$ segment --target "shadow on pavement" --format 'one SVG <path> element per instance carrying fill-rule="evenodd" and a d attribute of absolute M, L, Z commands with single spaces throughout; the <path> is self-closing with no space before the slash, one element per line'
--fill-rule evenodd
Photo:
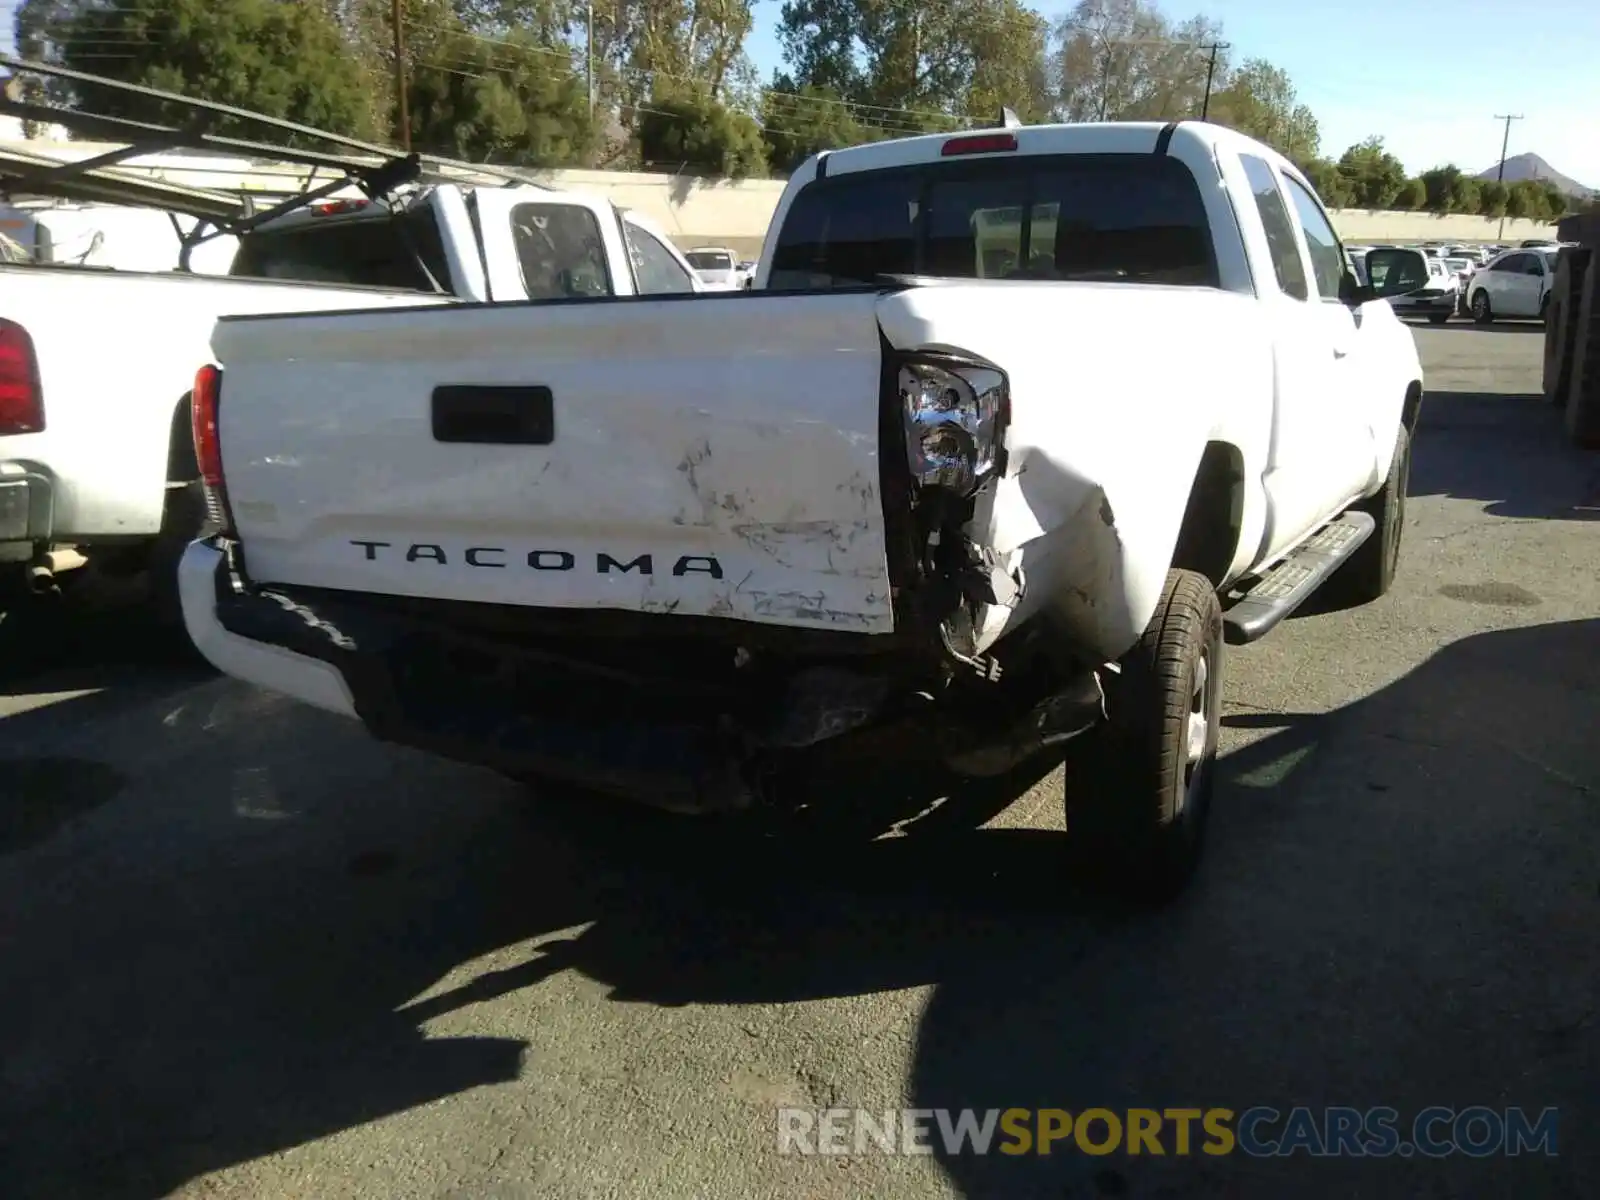
<path fill-rule="evenodd" d="M 1409 496 L 1438 495 L 1484 502 L 1484 511 L 1501 517 L 1596 520 L 1600 515 L 1600 458 L 1572 446 L 1564 430 L 1563 415 L 1538 394 L 1513 395 L 1502 392 L 1439 391 L 1426 395 L 1414 451 Z"/>
<path fill-rule="evenodd" d="M 464 787 L 462 769 L 375 746 L 350 727 L 218 682 L 173 729 L 168 715 L 125 735 L 194 743 L 97 815 L 0 862 L 0 1171 L 8 1197 L 152 1197 L 208 1172 L 519 1074 L 525 1043 L 517 1036 L 425 1037 L 418 1022 L 574 969 L 611 987 L 612 998 L 666 1005 L 794 1001 L 932 984 L 908 1088 L 919 1107 L 1151 1107 L 1276 1104 L 1562 1106 L 1562 1159 L 1394 1162 L 958 1157 L 942 1166 L 967 1197 L 1265 1195 L 1600 1195 L 1593 1148 L 1580 1136 L 1596 1111 L 1600 751 L 1595 740 L 1600 620 L 1477 635 L 1454 644 L 1383 692 L 1327 716 L 1256 716 L 1235 723 L 1284 727 L 1224 760 L 1209 861 L 1191 894 L 1164 912 L 1139 914 L 1098 905 L 1061 887 L 1059 834 L 976 828 L 1004 799 L 981 790 L 934 811 L 949 815 L 887 842 L 815 834 L 757 845 L 751 833 L 565 798 L 524 807 L 509 784 Z M 589 923 L 530 962 L 418 1001 L 449 971 L 499 947 Z M 874 804 L 886 821 L 910 816 L 927 796 L 843 793 L 825 798 L 843 812 Z M 256 764 L 292 738 L 293 761 L 270 770 Z M 880 1110 L 897 1096 L 843 1098 Z"/>
<path fill-rule="evenodd" d="M 1600 1160 L 1582 1133 L 1600 1113 L 1591 1081 L 1600 1058 L 1600 954 L 1592 935 L 1600 916 L 1600 745 L 1592 735 L 1599 715 L 1600 620 L 1483 634 L 1457 642 L 1387 689 L 1327 716 L 1252 714 L 1229 723 L 1277 730 L 1227 758 L 1206 871 L 1193 892 L 1171 911 L 1102 929 L 1022 913 L 1009 929 L 943 951 L 965 968 L 941 983 L 925 1016 L 912 1090 L 919 1107 L 1197 1107 L 1390 1106 L 1411 1117 L 1426 1105 L 1560 1107 L 1561 1159 L 1342 1160 L 1088 1157 L 1068 1150 L 1048 1158 L 956 1157 L 943 1163 L 966 1197 L 1440 1196 L 1597 1194 Z"/>

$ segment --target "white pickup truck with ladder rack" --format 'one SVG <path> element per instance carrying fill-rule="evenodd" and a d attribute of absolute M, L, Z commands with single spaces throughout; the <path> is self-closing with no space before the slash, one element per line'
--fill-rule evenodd
<path fill-rule="evenodd" d="M 0 151 L 0 193 L 136 205 L 184 216 L 181 259 L 170 272 L 129 272 L 32 262 L 0 264 L 0 592 L 57 591 L 68 570 L 88 564 L 104 574 L 145 580 L 158 610 L 176 624 L 175 557 L 200 532 L 204 509 L 192 444 L 188 392 L 217 318 L 233 314 L 696 292 L 700 288 L 688 263 L 658 228 L 600 196 L 544 188 L 513 172 L 390 150 L 241 110 L 157 92 L 198 117 L 226 115 L 334 145 L 335 152 L 293 149 L 74 111 L 14 98 L 0 99 L 0 111 L 117 140 L 119 148 L 85 160 L 62 162 L 23 150 Z M 144 152 L 176 146 L 292 161 L 333 172 L 328 182 L 274 203 L 151 179 L 128 164 Z M 193 249 L 226 234 L 239 240 L 229 279 L 187 271 Z M 127 89 L 131 86 L 0 54 L 0 67 Z"/>

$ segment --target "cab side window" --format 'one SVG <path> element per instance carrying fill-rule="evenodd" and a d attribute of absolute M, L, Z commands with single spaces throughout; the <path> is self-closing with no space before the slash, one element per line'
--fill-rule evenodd
<path fill-rule="evenodd" d="M 645 295 L 693 292 L 694 288 L 689 276 L 660 242 L 647 231 L 625 219 L 623 225 L 630 252 L 633 258 L 639 293 Z"/>
<path fill-rule="evenodd" d="M 1284 181 L 1297 213 L 1311 259 L 1318 293 L 1325 300 L 1338 300 L 1345 269 L 1344 253 L 1338 237 L 1314 195 L 1294 178 L 1286 175 Z"/>
<path fill-rule="evenodd" d="M 1292 222 L 1277 181 L 1277 174 L 1265 160 L 1249 155 L 1241 155 L 1240 160 L 1244 168 L 1267 238 L 1275 275 L 1281 291 L 1295 299 L 1306 300 L 1309 296 L 1309 289 Z"/>

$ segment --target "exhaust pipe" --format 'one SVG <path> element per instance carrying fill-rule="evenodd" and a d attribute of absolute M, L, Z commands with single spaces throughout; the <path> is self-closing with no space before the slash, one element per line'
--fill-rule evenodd
<path fill-rule="evenodd" d="M 57 576 L 61 573 L 80 568 L 87 563 L 87 558 L 74 549 L 65 548 L 49 551 L 30 562 L 25 575 L 25 586 L 30 593 L 37 596 L 59 595 L 60 590 Z"/>

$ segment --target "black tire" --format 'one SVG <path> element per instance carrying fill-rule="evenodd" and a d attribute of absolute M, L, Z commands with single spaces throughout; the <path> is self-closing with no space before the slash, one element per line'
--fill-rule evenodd
<path fill-rule="evenodd" d="M 1551 294 L 1547 291 L 1541 299 L 1539 310 L 1539 318 L 1542 323 L 1548 324 Z"/>
<path fill-rule="evenodd" d="M 1159 904 L 1176 896 L 1189 881 L 1199 860 L 1214 781 L 1214 762 L 1219 728 L 1223 642 L 1221 611 L 1213 583 L 1200 573 L 1175 569 L 1168 574 L 1162 600 L 1143 637 L 1120 661 L 1120 673 L 1105 675 L 1107 723 L 1069 743 L 1064 782 L 1068 837 L 1076 860 L 1092 872 L 1096 880 L 1129 899 Z M 1204 738 L 1192 742 L 1193 717 L 1198 708 Z"/>
<path fill-rule="evenodd" d="M 1489 298 L 1485 290 L 1480 289 L 1471 296 L 1470 308 L 1474 321 L 1479 324 L 1491 324 L 1494 318 Z"/>
<path fill-rule="evenodd" d="M 1429 315 L 1428 322 L 1432 325 L 1444 325 L 1449 321 L 1451 313 L 1434 313 Z"/>
<path fill-rule="evenodd" d="M 1329 579 L 1324 587 L 1335 607 L 1353 607 L 1372 602 L 1387 594 L 1397 573 L 1404 525 L 1406 497 L 1411 461 L 1411 438 L 1403 425 L 1399 431 L 1389 473 L 1383 488 L 1376 495 L 1353 506 L 1354 510 L 1368 512 L 1376 521 L 1377 529 Z"/>

